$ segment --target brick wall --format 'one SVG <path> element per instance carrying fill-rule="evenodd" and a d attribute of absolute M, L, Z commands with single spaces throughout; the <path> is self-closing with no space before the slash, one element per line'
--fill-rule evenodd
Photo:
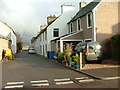
<path fill-rule="evenodd" d="M 72 38 L 76 39 L 74 38 L 79 39 L 85 40 L 86 39 L 92 38 L 92 28 L 89 28 L 88 30 L 87 25 L 87 15 L 85 15 L 80 18 L 81 20 L 81 27 L 83 30 L 84 31 L 80 32 L 76 35 L 77 34 L 70 36 L 72 37 L 68 37 L 69 40 L 69 38 L 72 39 Z M 75 31 L 76 33 L 77 29 L 77 20 L 76 20 L 72 22 L 73 26 L 73 31 Z M 70 23 L 68 26 L 70 27 Z M 68 28 L 69 30 L 70 32 L 70 28 Z"/>

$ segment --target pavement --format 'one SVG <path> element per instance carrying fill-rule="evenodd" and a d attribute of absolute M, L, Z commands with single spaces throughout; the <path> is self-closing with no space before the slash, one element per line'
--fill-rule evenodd
<path fill-rule="evenodd" d="M 120 79 L 120 67 L 108 67 L 104 68 L 106 67 L 102 68 L 91 69 L 87 69 L 83 70 L 72 68 L 74 67 L 66 66 L 67 67 L 70 69 L 74 70 L 74 71 L 82 73 L 95 78 L 97 79 L 104 80 L 118 79 Z M 62 65 L 63 65 L 63 64 L 62 63 Z M 65 66 L 65 65 L 64 64 L 64 66 Z"/>
<path fill-rule="evenodd" d="M 115 67 L 111 68 L 101 68 L 93 69 L 83 70 L 79 71 L 90 75 L 101 79 L 103 80 L 112 79 L 116 79 L 120 78 L 119 72 L 120 68 L 120 67 Z"/>

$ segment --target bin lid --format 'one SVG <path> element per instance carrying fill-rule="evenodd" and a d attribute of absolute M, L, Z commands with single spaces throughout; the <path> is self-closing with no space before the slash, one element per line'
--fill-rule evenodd
<path fill-rule="evenodd" d="M 49 51 L 51 53 L 55 51 Z"/>

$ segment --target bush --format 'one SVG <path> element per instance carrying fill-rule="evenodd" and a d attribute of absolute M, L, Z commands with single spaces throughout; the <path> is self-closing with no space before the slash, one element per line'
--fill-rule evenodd
<path fill-rule="evenodd" d="M 72 52 L 73 47 L 71 42 L 70 44 L 68 43 L 66 43 L 64 47 L 64 60 L 66 64 L 71 61 L 71 57 L 70 56 Z"/>
<path fill-rule="evenodd" d="M 77 55 L 73 56 L 73 61 L 76 63 L 74 64 L 79 64 L 80 63 L 79 56 L 76 52 L 76 54 Z"/>
<path fill-rule="evenodd" d="M 120 48 L 120 34 L 117 34 L 111 37 L 111 39 L 112 52 L 112 57 L 117 60 L 120 59 L 120 54 L 119 56 Z"/>
<path fill-rule="evenodd" d="M 57 57 L 59 61 L 63 61 L 64 59 L 64 54 L 60 52 L 57 54 Z"/>

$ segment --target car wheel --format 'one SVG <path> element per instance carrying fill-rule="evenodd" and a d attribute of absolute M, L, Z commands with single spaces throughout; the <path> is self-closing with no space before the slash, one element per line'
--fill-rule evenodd
<path fill-rule="evenodd" d="M 98 60 L 97 63 L 100 64 L 102 63 L 102 60 Z"/>

